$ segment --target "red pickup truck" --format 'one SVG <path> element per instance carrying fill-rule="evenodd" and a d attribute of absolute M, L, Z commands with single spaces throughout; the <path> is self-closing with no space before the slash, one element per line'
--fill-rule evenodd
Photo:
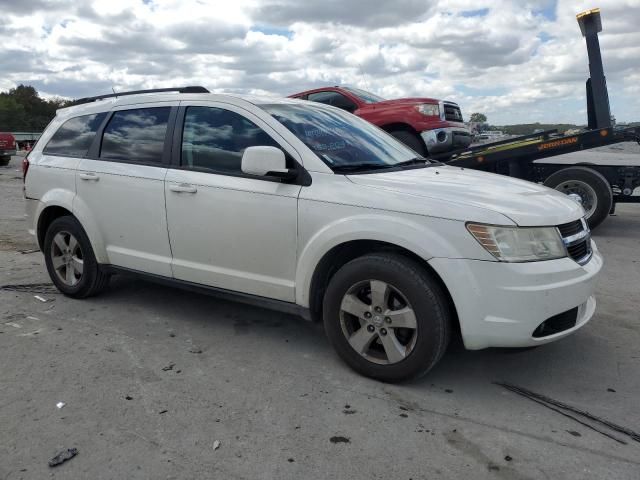
<path fill-rule="evenodd" d="M 0 165 L 7 165 L 9 162 L 12 155 L 16 155 L 16 144 L 14 136 L 8 133 L 0 133 Z"/>
<path fill-rule="evenodd" d="M 422 155 L 433 154 L 466 147 L 471 143 L 472 135 L 464 124 L 460 108 L 456 103 L 429 98 L 406 98 L 387 100 L 376 95 L 356 88 L 335 86 L 310 90 L 290 95 L 290 97 L 323 103 L 344 109 L 380 127 Z"/>

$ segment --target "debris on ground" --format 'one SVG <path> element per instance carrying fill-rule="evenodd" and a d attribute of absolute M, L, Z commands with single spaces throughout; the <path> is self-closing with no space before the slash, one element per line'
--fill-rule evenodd
<path fill-rule="evenodd" d="M 49 467 L 54 467 L 59 465 L 73 458 L 79 453 L 77 448 L 68 448 L 68 449 L 61 451 L 48 462 Z"/>
<path fill-rule="evenodd" d="M 567 430 L 567 432 L 573 436 L 577 437 L 581 437 L 582 436 L 579 432 L 572 430 Z"/>
<path fill-rule="evenodd" d="M 292 458 L 288 458 L 287 462 L 288 461 L 290 463 L 292 463 L 296 461 Z"/>
<path fill-rule="evenodd" d="M 607 392 L 617 393 L 616 392 L 616 390 L 612 388 L 607 388 Z"/>
<path fill-rule="evenodd" d="M 12 284 L 4 285 L 0 286 L 0 290 L 16 292 L 25 293 L 55 294 L 59 294 L 60 293 L 52 283 L 32 283 L 30 284 Z"/>
<path fill-rule="evenodd" d="M 509 462 L 513 460 L 513 458 L 509 455 L 507 455 L 504 457 L 505 461 Z"/>
<path fill-rule="evenodd" d="M 578 408 L 518 386 L 506 383 L 494 382 L 497 385 L 537 403 L 566 417 L 621 444 L 627 444 L 627 442 L 604 430 L 595 426 L 588 421 L 601 425 L 611 430 L 625 435 L 640 443 L 640 433 L 634 431 L 626 427 L 621 426 L 603 418 L 594 415 Z M 581 436 L 578 432 L 566 430 L 572 435 L 577 436 Z M 567 413 L 567 411 L 579 416 L 586 420 L 580 419 L 573 415 Z"/>
<path fill-rule="evenodd" d="M 127 400 L 133 400 L 133 397 L 129 395 L 126 395 L 125 398 Z"/>
<path fill-rule="evenodd" d="M 213 445 L 213 449 L 214 451 L 220 448 L 221 444 L 221 442 L 217 440 L 215 441 L 214 441 Z"/>
<path fill-rule="evenodd" d="M 348 415 L 355 414 L 357 411 L 354 409 L 344 409 L 342 412 L 343 414 Z"/>
<path fill-rule="evenodd" d="M 171 362 L 166 366 L 161 369 L 164 371 L 170 371 L 174 369 L 175 363 Z"/>
<path fill-rule="evenodd" d="M 36 248 L 32 248 L 34 249 L 29 249 L 20 251 L 21 254 L 29 254 L 33 253 L 40 252 L 40 249 Z"/>
<path fill-rule="evenodd" d="M 168 412 L 168 410 L 164 409 L 158 412 L 159 414 L 163 414 Z"/>
<path fill-rule="evenodd" d="M 399 414 L 399 416 L 403 418 L 408 418 L 408 414 L 404 413 Z"/>
<path fill-rule="evenodd" d="M 194 346 L 191 346 L 188 351 L 191 353 L 195 354 L 199 354 L 203 353 L 202 349 L 198 347 Z"/>
<path fill-rule="evenodd" d="M 350 443 L 350 439 L 346 437 L 342 436 L 334 436 L 330 438 L 330 442 L 335 444 L 340 443 Z"/>
<path fill-rule="evenodd" d="M 66 404 L 67 403 L 61 401 L 57 403 L 56 406 L 58 409 L 62 409 Z"/>
<path fill-rule="evenodd" d="M 35 298 L 41 302 L 46 303 L 53 300 L 54 299 L 47 299 L 39 295 L 34 295 L 34 299 Z"/>
<path fill-rule="evenodd" d="M 444 389 L 445 393 L 453 393 L 453 390 L 451 389 L 445 389 L 445 391 Z"/>

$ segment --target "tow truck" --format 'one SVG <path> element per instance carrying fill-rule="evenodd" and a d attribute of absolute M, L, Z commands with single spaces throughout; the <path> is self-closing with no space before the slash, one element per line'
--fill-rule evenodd
<path fill-rule="evenodd" d="M 640 142 L 640 127 L 617 128 L 612 125 L 608 93 L 599 43 L 598 34 L 602 29 L 600 9 L 596 8 L 577 14 L 577 20 L 586 43 L 589 61 L 590 76 L 586 83 L 588 125 L 586 129 L 574 134 L 560 134 L 554 129 L 429 156 L 431 158 L 450 165 L 481 170 L 505 175 L 543 184 L 567 194 L 581 203 L 585 210 L 588 225 L 592 230 L 605 220 L 609 214 L 614 214 L 617 203 L 640 203 L 640 196 L 633 196 L 634 189 L 640 186 L 640 161 L 635 165 L 600 165 L 592 163 L 535 163 L 538 160 L 565 154 L 628 141 Z"/>

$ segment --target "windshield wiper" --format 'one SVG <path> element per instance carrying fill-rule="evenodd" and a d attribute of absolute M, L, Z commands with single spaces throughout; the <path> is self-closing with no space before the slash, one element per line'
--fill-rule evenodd
<path fill-rule="evenodd" d="M 355 163 L 353 164 L 337 165 L 331 167 L 334 172 L 349 172 L 360 171 L 373 170 L 395 168 L 398 164 L 394 165 L 371 163 Z"/>
<path fill-rule="evenodd" d="M 421 165 L 425 165 L 425 166 L 431 163 L 430 161 L 424 158 L 423 158 L 416 157 L 411 159 L 397 163 L 395 166 L 403 167 L 404 166 Z"/>

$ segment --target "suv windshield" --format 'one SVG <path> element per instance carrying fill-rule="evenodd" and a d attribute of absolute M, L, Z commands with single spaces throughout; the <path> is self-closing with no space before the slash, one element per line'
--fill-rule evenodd
<path fill-rule="evenodd" d="M 357 88 L 351 87 L 341 87 L 345 90 L 351 93 L 359 98 L 366 103 L 375 103 L 387 100 L 375 94 Z"/>
<path fill-rule="evenodd" d="M 413 160 L 417 158 L 417 163 L 424 165 L 427 161 L 391 136 L 377 127 L 353 115 L 334 108 L 311 103 L 303 105 L 285 104 L 261 105 L 263 109 L 281 123 L 316 154 L 334 171 L 362 171 L 415 165 Z"/>

